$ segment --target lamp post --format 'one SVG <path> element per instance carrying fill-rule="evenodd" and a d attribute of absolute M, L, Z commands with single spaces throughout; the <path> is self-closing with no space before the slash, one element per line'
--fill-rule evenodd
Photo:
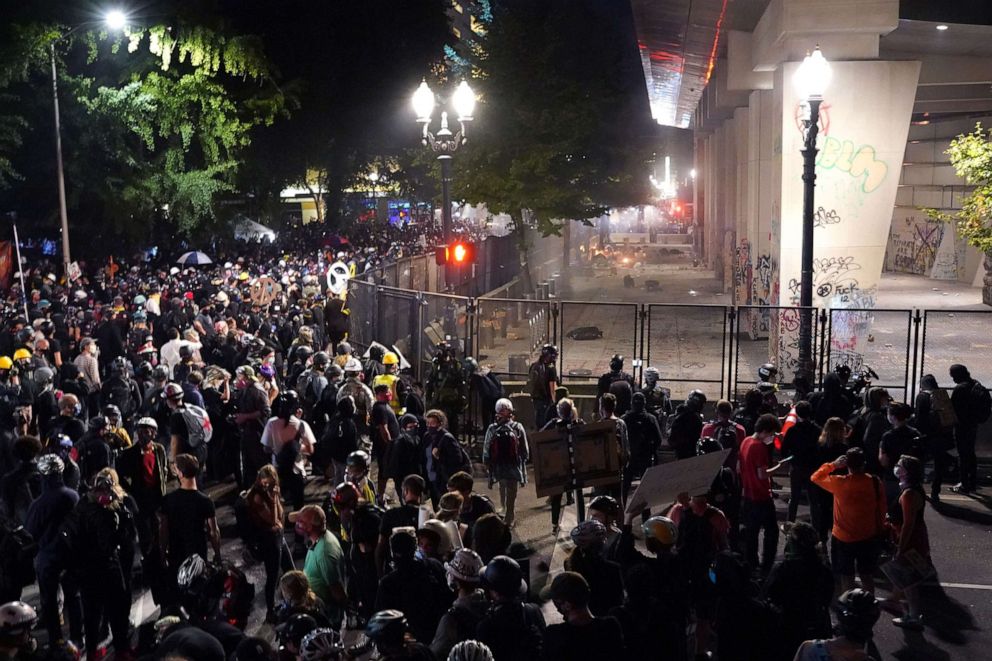
<path fill-rule="evenodd" d="M 68 282 L 69 265 L 71 262 L 69 232 L 61 136 L 61 125 L 57 79 L 57 63 L 55 45 L 80 29 L 94 25 L 100 21 L 90 21 L 77 26 L 65 34 L 60 36 L 50 44 L 51 76 L 54 116 L 54 128 L 56 153 L 57 185 L 59 200 L 59 210 L 60 214 L 63 264 L 64 273 Z M 102 22 L 112 31 L 120 31 L 126 26 L 127 18 L 123 12 L 118 10 L 111 10 L 105 14 Z"/>
<path fill-rule="evenodd" d="M 816 145 L 820 104 L 831 77 L 830 67 L 818 45 L 812 53 L 807 55 L 795 73 L 794 82 L 808 112 L 802 120 L 804 143 L 801 151 L 803 158 L 803 233 L 800 290 L 801 320 L 799 342 L 799 366 L 797 376 L 806 377 L 811 385 L 814 371 L 812 351 L 814 332 L 813 293 L 814 227 L 815 160 L 818 152 Z"/>

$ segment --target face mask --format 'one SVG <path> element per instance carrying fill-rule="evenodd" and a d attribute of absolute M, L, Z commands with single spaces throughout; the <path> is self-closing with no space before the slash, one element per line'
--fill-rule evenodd
<path fill-rule="evenodd" d="M 78 404 L 76 406 L 75 404 L 73 411 L 75 416 L 77 416 L 81 414 L 82 410 L 82 406 Z"/>
<path fill-rule="evenodd" d="M 112 503 L 114 499 L 112 494 L 108 493 L 102 493 L 97 496 L 97 503 L 104 507 L 108 507 Z"/>
<path fill-rule="evenodd" d="M 414 557 L 418 560 L 423 561 L 427 559 L 427 555 L 421 547 L 416 549 Z"/>
<path fill-rule="evenodd" d="M 767 446 L 767 445 L 771 445 L 774 441 L 774 435 L 772 435 L 761 438 L 761 442 Z"/>
<path fill-rule="evenodd" d="M 446 577 L 447 584 L 450 590 L 457 593 L 459 588 L 456 580 L 449 574 Z"/>
<path fill-rule="evenodd" d="M 711 567 L 708 572 L 708 576 L 710 581 L 712 584 L 716 585 L 717 581 L 715 570 Z"/>
<path fill-rule="evenodd" d="M 900 482 L 904 481 L 907 475 L 907 472 L 903 466 L 897 463 L 893 470 L 894 475 Z"/>

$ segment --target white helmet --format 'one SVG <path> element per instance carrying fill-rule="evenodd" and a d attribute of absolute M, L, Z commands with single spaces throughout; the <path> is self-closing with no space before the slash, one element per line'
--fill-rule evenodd
<path fill-rule="evenodd" d="M 207 567 L 205 559 L 198 554 L 193 554 L 184 561 L 177 572 L 177 584 L 184 589 L 188 589 L 192 583 L 206 572 Z"/>
<path fill-rule="evenodd" d="M 300 658 L 304 661 L 335 661 L 340 658 L 344 649 L 339 633 L 331 628 L 318 628 L 305 635 L 300 643 Z"/>
<path fill-rule="evenodd" d="M 470 639 L 461 642 L 455 645 L 448 654 L 447 661 L 493 661 L 494 657 L 490 649 L 483 643 L 479 641 Z"/>
<path fill-rule="evenodd" d="M 363 368 L 361 362 L 356 358 L 351 357 L 345 363 L 343 370 L 346 374 L 349 373 L 359 373 L 363 372 Z"/>
<path fill-rule="evenodd" d="M 157 422 L 154 418 L 145 416 L 139 419 L 136 424 L 136 427 L 148 427 L 157 430 L 158 426 Z"/>
<path fill-rule="evenodd" d="M 473 550 L 462 548 L 457 551 L 452 559 L 444 565 L 446 572 L 454 578 L 467 582 L 479 582 L 482 569 L 484 565 L 480 556 Z"/>
<path fill-rule="evenodd" d="M 35 610 L 31 606 L 24 602 L 20 601 L 13 601 L 0 606 L 0 634 L 14 634 L 26 632 L 33 628 L 38 623 L 38 616 Z"/>

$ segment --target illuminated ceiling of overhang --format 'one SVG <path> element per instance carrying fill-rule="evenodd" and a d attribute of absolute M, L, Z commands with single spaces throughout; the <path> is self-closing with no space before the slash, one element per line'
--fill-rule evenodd
<path fill-rule="evenodd" d="M 652 115 L 659 124 L 683 128 L 688 127 L 693 113 L 720 57 L 725 55 L 726 30 L 753 30 L 769 0 L 631 0 L 639 51 L 645 76 Z"/>

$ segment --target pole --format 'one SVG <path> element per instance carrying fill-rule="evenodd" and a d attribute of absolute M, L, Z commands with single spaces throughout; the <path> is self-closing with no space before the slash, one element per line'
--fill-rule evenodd
<path fill-rule="evenodd" d="M 800 299 L 801 313 L 801 322 L 799 342 L 799 374 L 807 378 L 812 383 L 813 368 L 812 351 L 813 325 L 814 316 L 812 311 L 813 297 L 814 223 L 815 163 L 817 153 L 816 142 L 818 131 L 818 116 L 821 99 L 814 98 L 809 100 L 810 118 L 806 131 L 804 148 L 801 152 L 803 157 L 803 172 L 802 179 L 804 183 L 803 204 L 803 232 Z"/>
<path fill-rule="evenodd" d="M 449 154 L 442 154 L 437 158 L 440 162 L 441 170 L 442 204 L 442 240 L 444 246 L 449 246 L 452 239 L 452 227 L 451 194 L 450 189 L 451 179 L 451 164 L 452 156 Z M 453 273 L 449 274 L 449 266 L 446 265 L 443 267 L 445 283 L 445 288 L 438 287 L 443 291 L 454 282 Z"/>
<path fill-rule="evenodd" d="M 18 269 L 21 285 L 21 289 L 22 301 L 26 320 L 31 320 L 28 312 L 27 295 L 23 268 L 19 246 L 19 239 L 16 222 L 16 215 L 12 215 L 12 220 L 14 243 L 18 265 Z M 68 284 L 68 274 L 66 274 L 67 282 Z"/>
<path fill-rule="evenodd" d="M 60 114 L 57 83 L 57 73 L 55 47 L 54 41 L 50 48 L 52 79 L 52 87 L 54 114 L 54 124 L 56 151 L 57 180 L 61 226 L 63 263 L 64 273 L 68 282 L 69 265 L 71 262 L 69 232 L 64 176 L 60 125 Z"/>

